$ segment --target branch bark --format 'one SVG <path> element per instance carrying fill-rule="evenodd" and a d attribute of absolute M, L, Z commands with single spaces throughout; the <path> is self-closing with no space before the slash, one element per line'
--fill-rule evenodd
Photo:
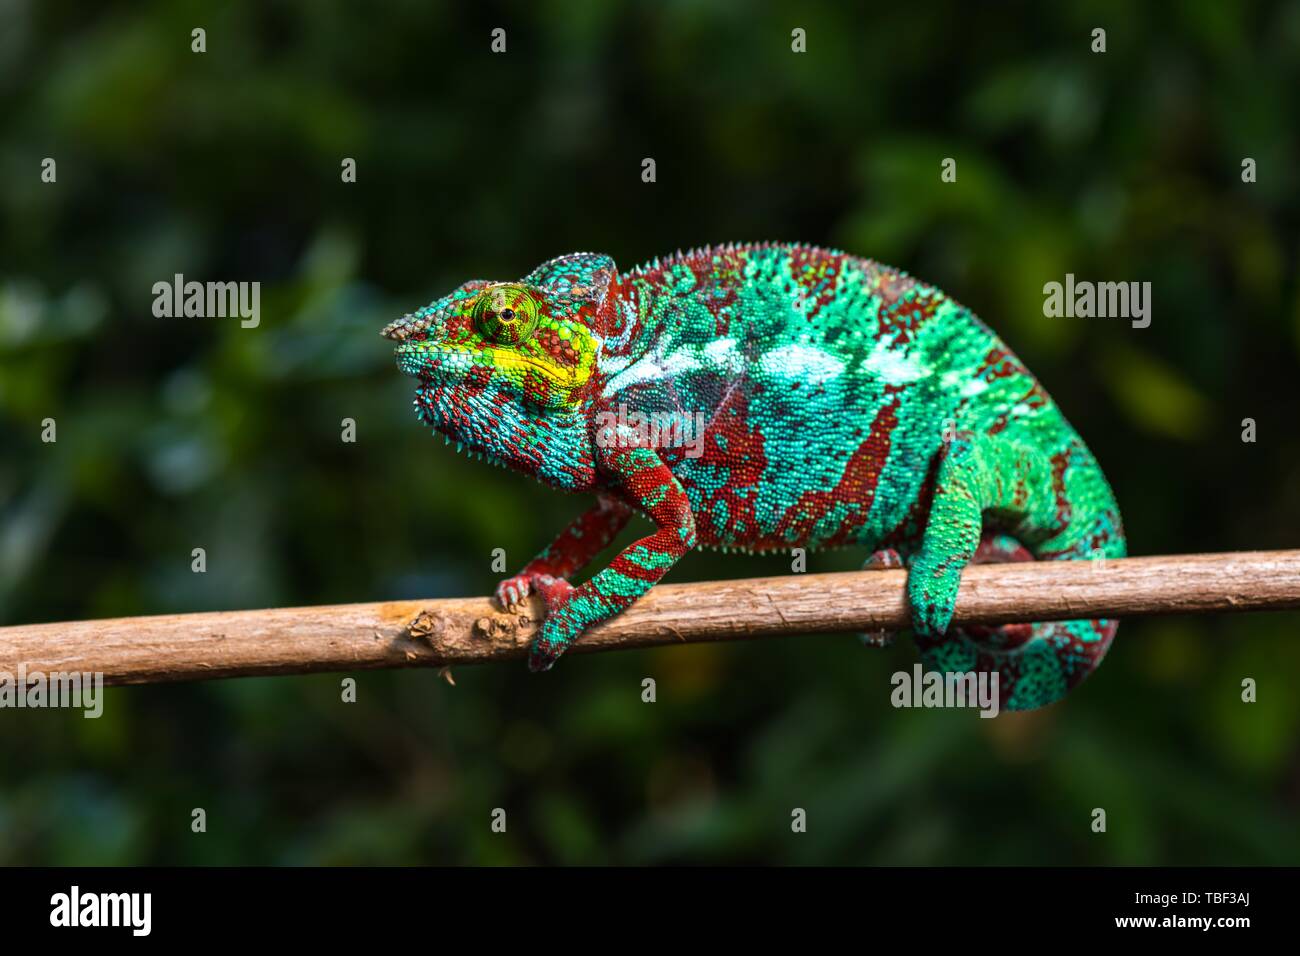
<path fill-rule="evenodd" d="M 99 672 L 110 685 L 245 676 L 485 663 L 522 657 L 540 622 L 542 606 L 534 596 L 518 613 L 504 613 L 482 598 L 419 600 L 282 609 L 201 613 L 0 627 L 0 672 Z M 982 623 L 1300 608 L 1300 550 L 971 566 L 964 572 L 954 622 Z M 586 633 L 571 654 L 669 644 L 817 633 L 879 630 L 907 626 L 904 570 L 780 576 L 776 577 L 658 586 L 626 612 Z"/>

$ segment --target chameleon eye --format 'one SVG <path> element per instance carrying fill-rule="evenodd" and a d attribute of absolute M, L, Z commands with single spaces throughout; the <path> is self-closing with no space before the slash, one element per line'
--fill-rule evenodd
<path fill-rule="evenodd" d="M 537 326 L 538 312 L 537 302 L 526 287 L 518 285 L 502 284 L 485 289 L 476 300 L 473 309 L 474 322 L 483 336 L 494 342 L 512 345 L 520 345 L 531 336 Z"/>

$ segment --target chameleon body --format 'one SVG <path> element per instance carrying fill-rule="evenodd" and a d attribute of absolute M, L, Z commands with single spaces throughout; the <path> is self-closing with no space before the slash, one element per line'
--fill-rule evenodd
<path fill-rule="evenodd" d="M 871 260 L 802 245 L 761 244 L 701 249 L 620 274 L 608 255 L 580 253 L 551 260 L 517 282 L 472 281 L 387 327 L 401 369 L 418 379 L 415 406 L 420 419 L 473 453 L 567 491 L 595 493 L 596 503 L 516 575 L 500 584 L 496 598 L 507 607 L 538 591 L 548 611 L 528 659 L 532 670 L 546 670 L 587 628 L 628 608 L 693 547 L 759 551 L 859 546 L 871 551 L 870 567 L 907 566 L 912 633 L 928 666 L 945 672 L 998 673 L 1002 707 L 1025 710 L 1056 701 L 1097 667 L 1115 634 L 1116 621 L 1092 620 L 984 627 L 950 627 L 961 571 L 970 561 L 1113 558 L 1126 553 L 1120 515 L 1106 480 L 1092 455 L 1030 372 L 979 318 L 937 289 Z M 636 511 L 656 526 L 579 587 L 568 581 L 611 541 Z"/>

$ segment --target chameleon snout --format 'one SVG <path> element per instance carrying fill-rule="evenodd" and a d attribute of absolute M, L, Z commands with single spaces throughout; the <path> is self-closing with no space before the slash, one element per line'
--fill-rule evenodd
<path fill-rule="evenodd" d="M 400 342 L 404 342 L 411 336 L 428 330 L 430 322 L 428 318 L 413 313 L 409 313 L 385 326 L 380 334 L 389 339 Z"/>

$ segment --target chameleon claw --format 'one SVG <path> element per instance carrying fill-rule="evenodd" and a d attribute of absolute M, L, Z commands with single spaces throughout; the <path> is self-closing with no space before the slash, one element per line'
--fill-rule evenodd
<path fill-rule="evenodd" d="M 530 588 L 527 576 L 520 575 L 501 582 L 497 587 L 495 596 L 498 604 L 504 611 L 509 611 L 518 606 L 530 594 Z"/>
<path fill-rule="evenodd" d="M 528 658 L 528 670 L 533 673 L 541 673 L 551 670 L 560 655 L 553 652 L 550 646 L 550 642 L 544 642 L 540 638 L 530 646 Z"/>
<path fill-rule="evenodd" d="M 503 610 L 511 611 L 519 607 L 531 593 L 535 593 L 542 597 L 549 613 L 562 605 L 574 588 L 565 579 L 546 574 L 520 574 L 503 581 L 496 587 L 495 598 Z"/>

